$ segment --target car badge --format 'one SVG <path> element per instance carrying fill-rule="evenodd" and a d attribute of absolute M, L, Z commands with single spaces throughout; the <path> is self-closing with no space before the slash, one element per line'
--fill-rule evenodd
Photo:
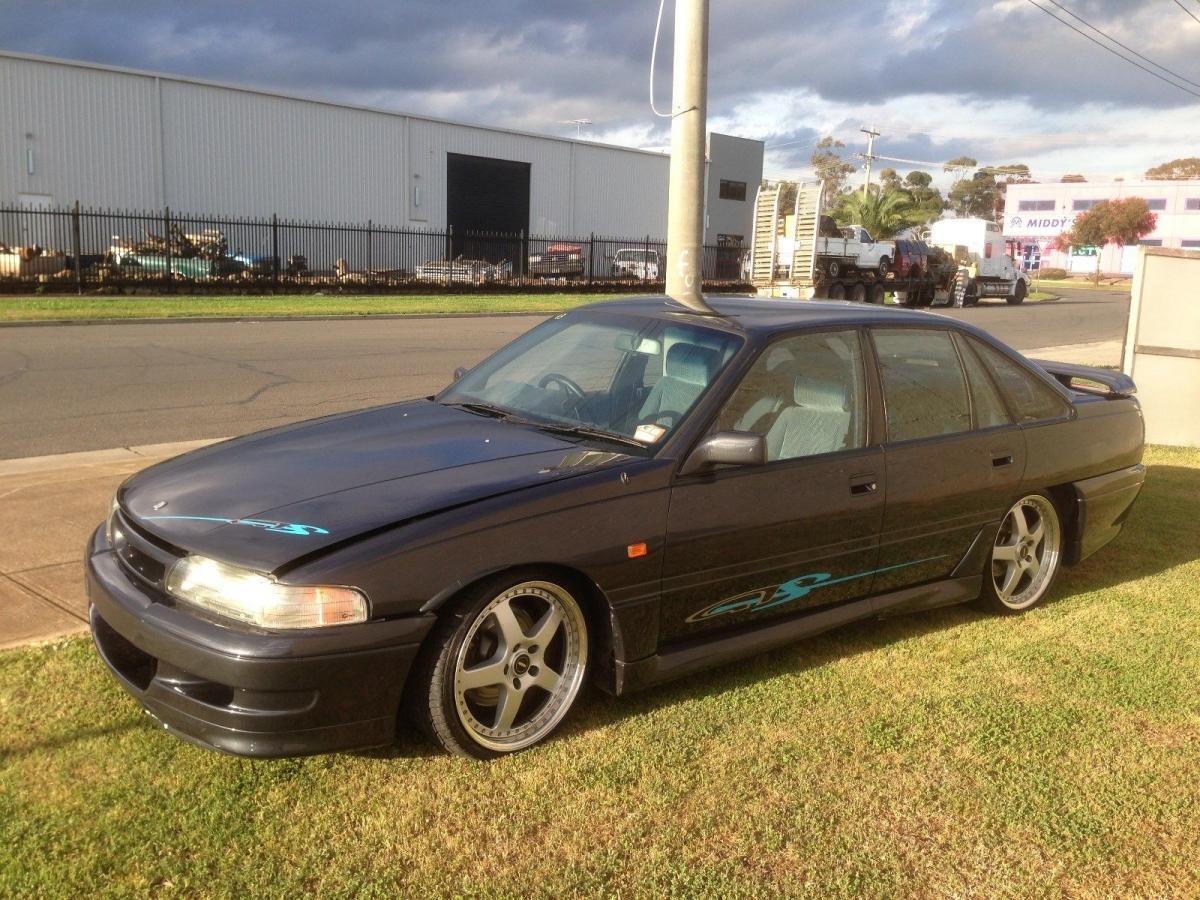
<path fill-rule="evenodd" d="M 166 500 L 160 500 L 153 505 L 152 510 L 156 511 L 160 510 L 168 505 Z"/>

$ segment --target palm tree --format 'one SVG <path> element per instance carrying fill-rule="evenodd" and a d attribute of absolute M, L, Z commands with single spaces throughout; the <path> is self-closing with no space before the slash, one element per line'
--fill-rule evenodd
<path fill-rule="evenodd" d="M 924 217 L 910 195 L 904 191 L 891 191 L 884 193 L 874 191 L 864 195 L 858 191 L 846 197 L 834 213 L 836 220 L 843 225 L 854 224 L 861 225 L 877 239 L 887 239 L 908 228 L 923 221 Z"/>

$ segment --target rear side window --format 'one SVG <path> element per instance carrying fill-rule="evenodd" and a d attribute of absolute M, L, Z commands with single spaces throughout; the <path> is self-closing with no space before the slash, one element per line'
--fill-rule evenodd
<path fill-rule="evenodd" d="M 971 346 L 976 349 L 1009 400 L 1019 422 L 1029 422 L 1062 417 L 1069 414 L 1070 408 L 1066 401 L 1052 388 L 1014 362 L 1010 358 L 984 343 L 970 339 Z"/>
<path fill-rule="evenodd" d="M 895 442 L 968 431 L 971 427 L 970 405 L 964 374 L 950 334 L 941 330 L 881 329 L 872 333 L 883 384 L 889 442 Z"/>
<path fill-rule="evenodd" d="M 968 341 L 960 336 L 959 345 L 971 395 L 976 428 L 982 429 L 1010 424 L 1012 420 L 998 391 L 993 380 L 969 345 Z"/>

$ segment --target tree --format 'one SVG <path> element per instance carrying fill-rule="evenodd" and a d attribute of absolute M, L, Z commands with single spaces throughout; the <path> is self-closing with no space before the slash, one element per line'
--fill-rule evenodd
<path fill-rule="evenodd" d="M 911 171 L 904 178 L 904 189 L 912 198 L 915 206 L 919 213 L 919 220 L 916 224 L 925 225 L 940 218 L 945 208 L 945 202 L 940 190 L 932 185 L 932 176 L 925 172 L 919 171 Z"/>
<path fill-rule="evenodd" d="M 879 172 L 880 182 L 880 188 L 884 194 L 894 191 L 901 190 L 903 186 L 899 175 L 895 169 L 891 168 L 884 168 Z"/>
<path fill-rule="evenodd" d="M 810 163 L 825 188 L 825 201 L 828 206 L 836 203 L 845 190 L 845 180 L 855 170 L 855 166 L 844 161 L 836 151 L 845 148 L 844 143 L 828 135 L 818 143 L 810 158 Z"/>
<path fill-rule="evenodd" d="M 849 194 L 833 213 L 839 224 L 859 224 L 878 239 L 887 239 L 920 222 L 921 214 L 906 191 L 898 190 L 885 193 L 877 190 L 864 195 L 858 191 Z"/>
<path fill-rule="evenodd" d="M 1024 164 L 1007 164 L 1002 166 L 979 168 L 970 178 L 962 177 L 954 182 L 948 194 L 947 207 L 955 211 L 958 216 L 981 218 L 998 221 L 1003 211 L 1006 189 L 1009 184 L 1028 183 L 1032 181 L 1028 167 Z M 961 166 L 971 160 L 966 156 L 943 164 L 946 171 L 962 171 Z"/>
<path fill-rule="evenodd" d="M 1080 174 L 1066 174 L 1060 179 L 1060 183 L 1086 183 L 1086 178 Z"/>
<path fill-rule="evenodd" d="M 1200 179 L 1200 157 L 1189 157 L 1176 159 L 1148 169 L 1145 174 L 1146 178 L 1156 180 L 1169 180 Z"/>
<path fill-rule="evenodd" d="M 1007 186 L 1011 184 L 1027 184 L 1033 181 L 1028 166 L 1024 164 L 1008 164 L 992 168 L 993 173 L 1003 177 L 998 181 L 993 203 L 992 219 L 1001 223 L 1005 204 Z"/>
<path fill-rule="evenodd" d="M 1070 247 L 1096 247 L 1096 261 L 1095 282 L 1099 282 L 1101 251 L 1109 244 L 1113 244 L 1120 248 L 1138 241 L 1153 231 L 1157 223 L 1157 218 L 1143 198 L 1131 197 L 1123 199 L 1100 201 L 1077 217 L 1070 232 L 1065 238 Z M 1065 236 L 1061 236 L 1053 242 L 1056 248 L 1060 249 Z"/>
<path fill-rule="evenodd" d="M 968 172 L 977 167 L 978 163 L 974 158 L 963 156 L 948 160 L 943 166 L 944 171 L 953 175 L 956 181 L 965 179 Z"/>
<path fill-rule="evenodd" d="M 997 185 L 995 177 L 989 170 L 979 170 L 970 178 L 958 179 L 952 186 L 947 197 L 947 205 L 960 217 L 969 217 L 991 219 L 995 216 Z"/>

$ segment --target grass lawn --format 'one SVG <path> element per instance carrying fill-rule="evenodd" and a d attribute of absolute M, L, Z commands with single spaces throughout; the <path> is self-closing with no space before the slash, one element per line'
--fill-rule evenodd
<path fill-rule="evenodd" d="M 607 894 L 673 896 L 783 893 L 816 896 L 1200 896 L 1200 452 L 1155 448 L 1145 490 L 1125 533 L 1101 554 L 1062 575 L 1050 603 L 1025 616 L 1000 618 L 960 607 L 855 626 L 624 700 L 590 696 L 558 737 L 541 748 L 490 765 L 449 758 L 406 736 L 389 751 L 270 762 L 224 757 L 192 747 L 157 730 L 108 676 L 85 639 L 0 654 L 0 895 L 289 895 L 308 890 L 334 896 Z"/>
<path fill-rule="evenodd" d="M 1124 281 L 1114 284 L 1102 283 L 1098 285 L 1093 284 L 1091 280 L 1080 280 L 1070 279 L 1060 280 L 1038 279 L 1031 282 L 1035 288 L 1046 288 L 1053 290 L 1063 288 L 1070 289 L 1127 292 L 1131 290 L 1131 281 Z"/>
<path fill-rule="evenodd" d="M 336 315 L 555 312 L 618 295 L 604 294 L 563 293 L 555 294 L 331 295 L 310 294 L 225 296 L 191 295 L 157 296 L 88 296 L 66 295 L 30 296 L 0 296 L 0 321 L 195 317 L 220 316 L 250 317 Z"/>
<path fill-rule="evenodd" d="M 1031 291 L 1027 296 L 1027 300 L 1031 300 L 1038 301 L 1052 299 L 1058 299 L 1059 295 L 1053 293 L 1048 291 Z"/>

